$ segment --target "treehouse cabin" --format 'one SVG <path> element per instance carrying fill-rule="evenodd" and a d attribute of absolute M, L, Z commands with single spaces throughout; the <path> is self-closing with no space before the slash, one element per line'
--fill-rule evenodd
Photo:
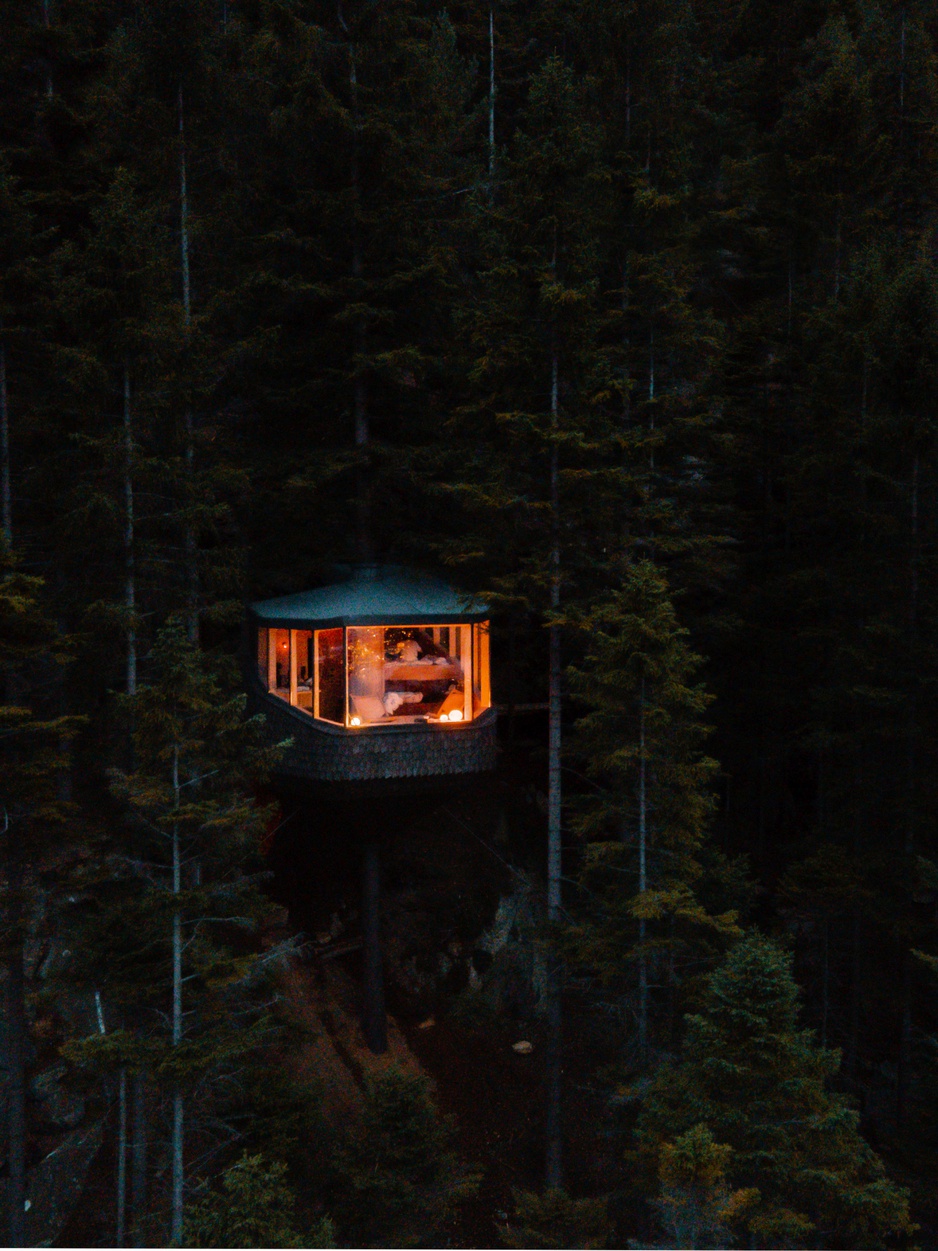
<path fill-rule="evenodd" d="M 387 566 L 358 567 L 347 581 L 251 605 L 248 622 L 257 664 L 250 664 L 249 685 L 255 707 L 264 712 L 275 738 L 294 740 L 277 771 L 297 779 L 335 782 L 432 777 L 477 773 L 494 767 L 495 711 L 491 703 L 487 609 L 470 606 L 447 584 Z"/>

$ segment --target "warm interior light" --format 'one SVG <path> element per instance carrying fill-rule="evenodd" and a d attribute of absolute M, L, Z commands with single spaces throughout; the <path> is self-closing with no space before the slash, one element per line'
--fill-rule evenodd
<path fill-rule="evenodd" d="M 351 716 L 349 724 L 352 726 L 361 726 L 361 718 L 358 716 Z"/>
<path fill-rule="evenodd" d="M 449 721 L 458 722 L 463 719 L 463 712 L 459 708 L 451 710 L 449 717 Z"/>
<path fill-rule="evenodd" d="M 444 722 L 448 721 L 450 719 L 448 714 L 444 712 L 439 715 L 439 721 Z"/>

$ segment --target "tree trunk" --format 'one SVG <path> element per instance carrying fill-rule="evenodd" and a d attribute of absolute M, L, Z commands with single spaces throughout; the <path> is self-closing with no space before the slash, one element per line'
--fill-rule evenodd
<path fill-rule="evenodd" d="M 638 893 L 643 896 L 647 889 L 647 789 L 645 747 L 645 680 L 643 676 L 640 687 L 639 726 L 638 828 L 638 842 L 639 862 Z M 638 1026 L 640 1059 L 643 1066 L 646 1062 L 648 1034 L 648 980 L 646 943 L 646 922 L 642 916 L 638 925 L 639 957 L 639 1001 Z"/>
<path fill-rule="evenodd" d="M 860 907 L 855 905 L 852 917 L 851 946 L 851 972 L 848 1031 L 845 1059 L 845 1074 L 850 1084 L 855 1084 L 857 1068 L 860 1018 L 862 932 Z"/>
<path fill-rule="evenodd" d="M 142 1073 L 135 1073 L 133 1079 L 133 1133 L 132 1156 L 131 1213 L 132 1243 L 136 1247 L 144 1246 L 143 1231 L 145 1215 L 147 1180 L 147 1141 L 148 1137 L 146 1076 Z"/>
<path fill-rule="evenodd" d="M 490 53 L 489 79 L 488 124 L 488 156 L 489 178 L 489 194 L 490 200 L 494 195 L 495 161 L 495 51 L 494 28 L 494 13 L 490 7 L 489 14 L 489 31 Z"/>
<path fill-rule="evenodd" d="M 197 541 L 193 512 L 195 504 L 195 457 L 194 420 L 192 410 L 188 408 L 184 416 L 186 481 L 186 503 L 184 529 L 184 551 L 186 594 L 186 622 L 188 640 L 194 644 L 198 642 L 199 628 L 199 583 Z M 184 324 L 187 338 L 191 329 L 191 298 L 188 218 L 187 169 L 184 121 L 183 92 L 181 82 L 178 91 L 178 103 L 180 154 L 180 235 L 182 287 Z"/>
<path fill-rule="evenodd" d="M 822 933 L 822 1003 L 820 1041 L 822 1047 L 827 1047 L 829 1008 L 829 922 L 826 917 L 823 922 Z"/>
<path fill-rule="evenodd" d="M 116 1201 L 116 1228 L 115 1247 L 122 1248 L 125 1244 L 126 1206 L 126 1166 L 127 1144 L 127 1073 L 125 1068 L 120 1069 L 118 1083 L 118 1125 L 117 1148 Z"/>
<path fill-rule="evenodd" d="M 555 945 L 555 937 L 552 932 L 549 939 L 546 990 L 547 1038 L 545 1053 L 546 1085 L 546 1147 L 545 1182 L 548 1189 L 560 1189 L 563 1183 L 562 1131 L 562 963 Z M 551 930 L 560 922 L 562 894 L 561 757 L 561 654 L 559 625 L 550 627 L 548 837 L 548 922 Z"/>
<path fill-rule="evenodd" d="M 630 341 L 628 321 L 630 302 L 630 270 L 628 254 L 627 253 L 622 265 L 622 286 L 621 305 L 623 330 L 622 343 L 623 360 L 622 375 L 622 409 L 624 426 L 628 429 L 631 419 Z"/>
<path fill-rule="evenodd" d="M 41 0 L 42 19 L 44 29 L 48 31 L 51 27 L 51 0 Z M 52 100 L 54 93 L 54 89 L 51 68 L 47 61 L 46 68 L 45 84 L 47 100 Z"/>
<path fill-rule="evenodd" d="M 4 541 L 9 550 L 12 546 L 12 510 L 9 420 L 5 344 L 0 340 L 0 519 Z"/>
<path fill-rule="evenodd" d="M 133 483 L 134 449 L 129 365 L 124 366 L 124 404 L 123 417 L 124 439 L 124 560 L 125 574 L 124 605 L 127 616 L 126 639 L 126 693 L 129 698 L 135 696 L 137 687 L 137 650 L 135 626 L 136 598 L 135 565 L 134 496 Z"/>
<path fill-rule="evenodd" d="M 383 1054 L 387 1049 L 387 1024 L 384 998 L 380 918 L 381 889 L 380 874 L 380 853 L 378 843 L 370 838 L 365 844 L 363 852 L 363 905 L 362 909 L 363 947 L 363 980 L 362 1025 L 367 1046 L 374 1054 Z"/>
<path fill-rule="evenodd" d="M 26 1040 L 27 1036 L 23 928 L 23 870 L 19 852 L 7 831 L 8 849 L 7 875 L 8 879 L 10 948 L 8 957 L 6 999 L 7 1022 L 8 1156 L 9 1244 L 13 1248 L 26 1247 L 25 1234 L 26 1168 L 25 1149 L 26 1123 Z"/>
<path fill-rule="evenodd" d="M 179 1248 L 183 1245 L 183 1111 L 183 1092 L 177 1087 L 173 1094 L 171 1221 L 171 1245 Z M 182 914 L 177 909 L 172 918 L 172 1043 L 175 1048 L 182 1043 Z M 178 824 L 174 823 L 172 831 L 173 893 L 175 897 L 181 893 L 182 885 L 180 840 Z M 174 808 L 178 809 L 180 792 L 178 746 L 173 755 Z"/>
<path fill-rule="evenodd" d="M 905 855 L 910 862 L 915 853 L 917 838 L 917 739 L 918 688 L 917 657 L 919 570 L 919 457 L 914 456 L 910 486 L 910 541 L 909 564 L 908 641 L 910 667 L 907 717 L 906 806 Z M 897 1126 L 901 1129 L 906 1119 L 911 1060 L 912 1021 L 912 952 L 906 948 L 903 953 L 896 1097 Z M 900 939 L 905 945 L 910 939 Z"/>
<path fill-rule="evenodd" d="M 550 928 L 546 992 L 548 1034 L 545 1057 L 547 1098 L 546 1117 L 546 1151 L 545 1182 L 548 1189 L 560 1189 L 563 1183 L 562 1133 L 562 966 L 553 931 L 561 919 L 562 895 L 562 665 L 560 625 L 553 622 L 549 628 L 549 693 L 548 793 L 547 920 Z M 550 479 L 552 531 L 550 608 L 555 617 L 559 613 L 561 598 L 559 463 L 558 448 L 555 442 L 551 448 Z M 559 421 L 559 369 L 556 349 L 552 354 L 551 404 L 552 431 L 556 432 Z"/>
<path fill-rule="evenodd" d="M 353 401 L 355 445 L 361 456 L 359 469 L 356 506 L 357 546 L 359 561 L 370 562 L 374 557 L 371 530 L 371 483 L 369 457 L 370 432 L 369 428 L 367 378 L 365 370 L 365 357 L 367 345 L 367 325 L 364 317 L 358 316 L 354 326 L 354 374 Z M 363 256 L 360 215 L 361 199 L 359 149 L 360 124 L 357 70 L 354 46 L 349 44 L 351 109 L 353 129 L 350 171 L 353 196 L 352 243 L 352 274 L 357 283 L 361 280 L 363 272 Z M 361 292 L 356 292 L 355 298 L 361 302 Z"/>
<path fill-rule="evenodd" d="M 654 408 L 655 392 L 655 350 L 654 325 L 652 322 L 649 327 L 649 364 L 648 387 L 649 417 L 648 434 L 653 437 L 655 430 L 655 412 Z M 654 471 L 655 465 L 654 442 L 649 443 L 649 470 Z"/>
<path fill-rule="evenodd" d="M 908 1109 L 908 1095 L 910 1080 L 912 1039 L 912 953 L 908 950 L 903 953 L 903 959 L 900 1000 L 900 1030 L 896 1093 L 896 1122 L 899 1131 L 905 1127 Z"/>

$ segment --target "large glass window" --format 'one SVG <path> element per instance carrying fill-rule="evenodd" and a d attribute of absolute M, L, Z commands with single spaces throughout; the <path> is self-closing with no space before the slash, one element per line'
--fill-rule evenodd
<path fill-rule="evenodd" d="M 291 704 L 313 714 L 314 665 L 313 660 L 313 630 L 293 630 L 291 634 Z"/>
<path fill-rule="evenodd" d="M 472 700 L 473 716 L 477 716 L 491 705 L 489 650 L 489 622 L 475 623 L 472 628 L 473 634 Z"/>
<path fill-rule="evenodd" d="M 457 722 L 471 719 L 473 714 L 471 676 L 471 627 L 467 625 L 425 627 L 401 626 L 348 628 L 348 665 L 349 723 L 355 725 L 430 721 Z"/>
<path fill-rule="evenodd" d="M 313 661 L 313 670 L 317 675 L 314 714 L 319 718 L 341 724 L 345 724 L 345 669 L 343 628 L 316 631 L 314 641 L 315 653 Z"/>
<path fill-rule="evenodd" d="M 490 706 L 488 623 L 472 625 L 350 627 L 321 630 L 259 629 L 257 659 L 259 676 L 269 691 L 316 718 L 347 726 L 424 722 L 456 723 L 470 721 Z"/>
<path fill-rule="evenodd" d="M 268 671 L 267 684 L 270 692 L 290 701 L 290 631 L 286 629 L 271 629 L 269 633 L 268 656 Z"/>

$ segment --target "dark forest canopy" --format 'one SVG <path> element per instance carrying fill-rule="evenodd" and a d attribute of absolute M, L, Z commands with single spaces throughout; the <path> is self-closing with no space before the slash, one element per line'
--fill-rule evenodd
<path fill-rule="evenodd" d="M 501 706 L 552 704 L 551 716 L 503 717 L 503 810 L 529 812 L 526 851 L 507 835 L 499 853 L 530 883 L 549 940 L 548 1033 L 563 960 L 569 1065 L 604 1144 L 601 1165 L 574 1135 L 546 1193 L 520 1163 L 492 1203 L 517 1206 L 499 1225 L 508 1245 L 828 1246 L 935 1245 L 938 1071 L 938 546 L 938 12 L 922 0 L 492 0 L 492 4 L 369 0 L 3 0 L 0 30 L 0 753 L 3 761 L 4 1193 L 12 1246 L 39 1239 L 41 1162 L 67 1136 L 88 1192 L 57 1199 L 86 1237 L 200 1244 L 354 1245 L 366 1238 L 430 1244 L 480 1185 L 467 1127 L 442 1120 L 414 1072 L 394 1069 L 358 1092 L 363 1111 L 343 1138 L 322 1080 L 303 1079 L 292 924 L 278 927 L 261 849 L 282 816 L 263 780 L 277 759 L 239 700 L 236 658 L 245 603 L 327 583 L 339 562 L 378 560 L 429 570 L 493 603 L 493 696 Z M 84 1111 L 50 1120 L 48 1087 Z M 479 1039 L 507 1025 L 472 1008 Z M 776 1126 L 764 1146 L 755 1107 Z"/>

